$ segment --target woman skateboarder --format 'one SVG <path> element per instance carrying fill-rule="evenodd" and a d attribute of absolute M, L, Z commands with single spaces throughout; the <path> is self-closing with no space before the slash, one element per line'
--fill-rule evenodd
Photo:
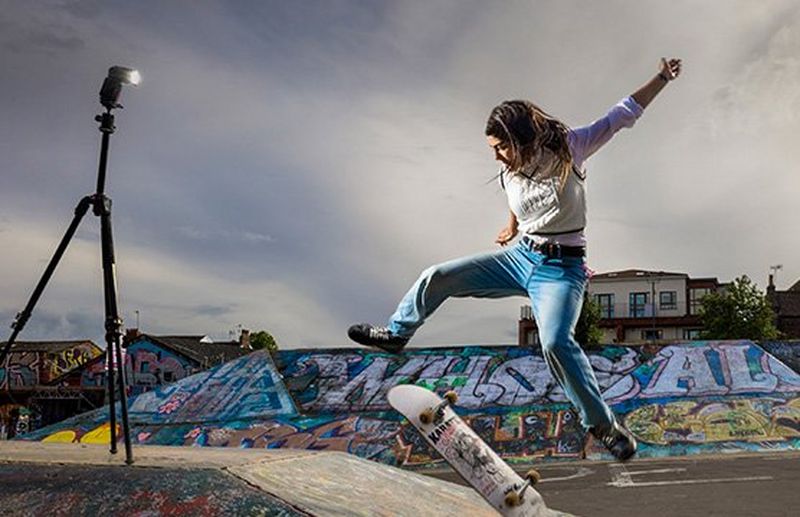
<path fill-rule="evenodd" d="M 503 102 L 490 112 L 485 131 L 488 144 L 501 164 L 499 180 L 507 195 L 510 211 L 509 223 L 500 232 L 495 242 L 505 248 L 520 232 L 522 236 L 516 245 L 498 251 L 457 259 L 433 266 L 424 271 L 402 300 L 386 326 L 360 324 L 349 327 L 348 337 L 360 344 L 398 354 L 426 319 L 449 297 L 473 297 L 496 298 L 518 295 L 528 295 L 538 327 L 543 355 L 551 373 L 580 413 L 582 426 L 604 444 L 617 459 L 625 461 L 634 455 L 637 445 L 631 433 L 618 423 L 602 396 L 588 359 L 573 336 L 589 275 L 585 263 L 585 232 L 586 214 L 584 162 L 624 127 L 631 127 L 657 94 L 681 73 L 681 59 L 662 59 L 659 72 L 636 92 L 620 101 L 603 117 L 588 126 L 570 129 L 529 101 L 517 100 Z"/>

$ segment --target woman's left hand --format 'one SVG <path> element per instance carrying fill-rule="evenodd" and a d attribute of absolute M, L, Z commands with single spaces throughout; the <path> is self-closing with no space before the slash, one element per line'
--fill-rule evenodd
<path fill-rule="evenodd" d="M 504 246 L 514 239 L 518 232 L 516 225 L 509 225 L 501 230 L 496 238 L 495 243 L 501 246 Z"/>

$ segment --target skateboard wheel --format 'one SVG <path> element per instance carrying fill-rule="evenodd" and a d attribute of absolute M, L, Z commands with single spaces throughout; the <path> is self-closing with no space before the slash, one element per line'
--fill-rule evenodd
<path fill-rule="evenodd" d="M 426 425 L 430 424 L 433 420 L 433 412 L 431 409 L 427 409 L 419 415 L 419 419 L 421 423 Z"/>
<path fill-rule="evenodd" d="M 458 395 L 454 390 L 453 392 L 452 390 L 445 393 L 445 399 L 452 405 L 456 403 L 458 399 Z"/>
<path fill-rule="evenodd" d="M 531 469 L 525 474 L 525 478 L 530 481 L 531 485 L 534 485 L 538 483 L 541 479 L 541 474 L 537 471 L 533 469 Z"/>
<path fill-rule="evenodd" d="M 521 502 L 520 497 L 516 491 L 513 491 L 506 494 L 504 501 L 506 505 L 510 507 L 514 507 L 519 506 L 520 502 Z"/>

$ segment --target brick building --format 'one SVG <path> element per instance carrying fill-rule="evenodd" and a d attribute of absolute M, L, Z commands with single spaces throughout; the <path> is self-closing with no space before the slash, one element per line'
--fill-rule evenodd
<path fill-rule="evenodd" d="M 798 281 L 786 291 L 777 291 L 774 282 L 774 277 L 771 273 L 769 279 L 766 296 L 776 314 L 776 325 L 779 331 L 783 333 L 785 338 L 800 339 L 800 281 Z"/>
<path fill-rule="evenodd" d="M 715 278 L 692 278 L 683 273 L 631 269 L 594 275 L 589 281 L 587 295 L 600 306 L 601 316 L 599 326 L 603 333 L 602 343 L 628 343 L 691 340 L 697 339 L 702 328 L 699 313 L 702 297 L 709 293 L 724 290 L 726 285 L 721 283 Z M 522 308 L 519 324 L 519 345 L 538 344 L 537 328 L 528 305 Z"/>

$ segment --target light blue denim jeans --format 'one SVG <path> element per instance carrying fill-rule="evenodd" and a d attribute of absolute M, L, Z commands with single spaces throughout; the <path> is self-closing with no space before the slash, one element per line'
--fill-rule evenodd
<path fill-rule="evenodd" d="M 580 413 L 583 427 L 606 426 L 613 422 L 613 415 L 601 395 L 599 387 L 587 357 L 574 338 L 574 331 L 581 309 L 587 281 L 585 259 L 578 257 L 549 258 L 533 249 L 531 241 L 523 237 L 518 243 L 503 250 L 456 259 L 426 269 L 404 297 L 389 322 L 389 329 L 397 335 L 411 337 L 430 315 L 449 297 L 499 298 L 518 295 L 529 297 L 538 329 L 543 355 L 551 373 Z"/>

